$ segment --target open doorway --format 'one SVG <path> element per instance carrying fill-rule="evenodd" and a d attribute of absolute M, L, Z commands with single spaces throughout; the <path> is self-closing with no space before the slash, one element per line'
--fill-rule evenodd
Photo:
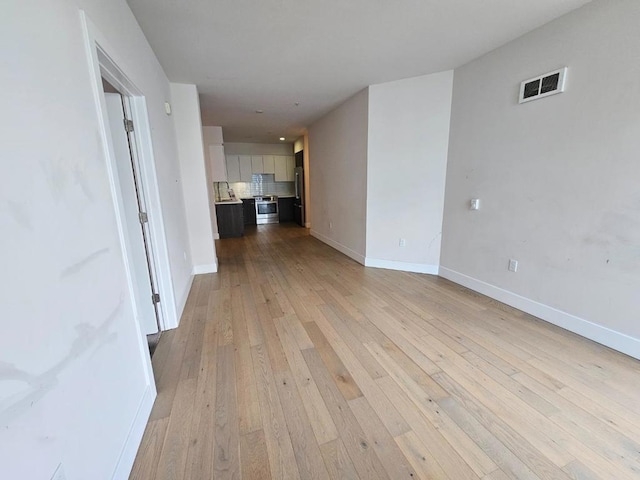
<path fill-rule="evenodd" d="M 144 184 L 140 174 L 139 156 L 137 148 L 135 124 L 131 118 L 131 110 L 130 99 L 102 77 L 102 82 L 110 135 L 112 143 L 119 188 L 122 196 L 124 215 L 123 222 L 126 226 L 124 238 L 131 275 L 131 285 L 137 304 L 137 316 L 142 333 L 146 335 L 151 356 L 153 356 L 162 331 L 160 301 L 160 296 L 158 292 L 154 252 L 150 233 Z"/>

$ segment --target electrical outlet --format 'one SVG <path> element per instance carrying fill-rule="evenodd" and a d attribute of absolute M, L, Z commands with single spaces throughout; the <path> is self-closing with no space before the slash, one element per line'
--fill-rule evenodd
<path fill-rule="evenodd" d="M 479 210 L 480 206 L 480 199 L 471 199 L 470 204 L 470 209 L 473 210 Z"/>
<path fill-rule="evenodd" d="M 66 475 L 65 475 L 62 463 L 60 463 L 57 468 L 52 477 L 51 476 L 51 480 L 66 480 Z"/>
<path fill-rule="evenodd" d="M 518 261 L 513 259 L 510 259 L 509 261 L 508 270 L 512 272 L 517 272 L 518 266 Z"/>
<path fill-rule="evenodd" d="M 399 246 L 401 247 L 405 247 L 406 245 L 406 239 L 402 238 L 400 238 L 399 241 Z"/>

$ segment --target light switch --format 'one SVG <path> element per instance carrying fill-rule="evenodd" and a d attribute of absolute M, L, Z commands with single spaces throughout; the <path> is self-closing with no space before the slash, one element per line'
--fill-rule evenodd
<path fill-rule="evenodd" d="M 480 204 L 480 199 L 471 199 L 470 204 L 470 209 L 473 210 L 479 210 Z"/>

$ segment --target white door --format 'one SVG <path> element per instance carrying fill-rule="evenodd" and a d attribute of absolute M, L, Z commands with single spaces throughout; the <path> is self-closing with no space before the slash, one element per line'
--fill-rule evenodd
<path fill-rule="evenodd" d="M 122 95 L 113 93 L 104 93 L 105 97 L 110 130 L 117 166 L 117 175 L 125 211 L 124 226 L 128 257 L 127 261 L 133 286 L 138 320 L 142 330 L 146 335 L 158 332 L 158 319 L 157 305 L 153 298 L 155 281 L 150 245 L 148 241 L 148 223 L 142 221 L 140 212 L 144 212 L 144 199 L 136 169 L 136 164 L 132 157 L 132 151 L 135 156 L 135 145 L 130 143 L 125 127 L 125 117 Z"/>

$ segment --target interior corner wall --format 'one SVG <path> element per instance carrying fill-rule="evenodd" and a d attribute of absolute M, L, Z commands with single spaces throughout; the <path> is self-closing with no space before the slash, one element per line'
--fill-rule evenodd
<path fill-rule="evenodd" d="M 367 214 L 366 265 L 425 273 L 437 274 L 440 257 L 440 251 L 453 79 L 453 70 L 369 86 L 369 117 L 367 183 Z M 405 246 L 400 246 L 400 238 L 405 239 Z"/>
<path fill-rule="evenodd" d="M 634 0 L 609 1 L 597 0 L 532 32 L 455 71 L 441 266 L 442 275 L 640 359 L 640 214 L 640 163 L 637 156 L 640 151 L 640 44 L 637 33 L 640 22 L 640 3 Z M 520 81 L 563 67 L 568 66 L 566 92 L 520 105 L 517 101 Z M 507 270 L 509 258 L 520 261 L 517 274 Z M 469 211 L 469 199 L 480 198 L 481 210 Z"/>
<path fill-rule="evenodd" d="M 125 0 L 62 0 L 42 2 L 3 1 L 0 23 L 0 44 L 14 47 L 3 49 L 0 133 L 0 248 L 2 255 L 0 302 L 2 309 L 0 408 L 0 479 L 50 479 L 60 462 L 68 480 L 112 478 L 124 455 L 132 461 L 138 440 L 131 430 L 141 422 L 144 428 L 153 397 L 144 372 L 144 346 L 140 341 L 128 289 L 115 213 L 79 10 L 83 9 L 116 54 L 115 60 L 145 95 L 174 284 L 178 298 L 189 286 L 190 270 L 183 260 L 183 251 L 188 249 L 175 134 L 171 118 L 164 113 L 164 102 L 170 99 L 169 83 Z"/>
<path fill-rule="evenodd" d="M 356 94 L 313 124 L 308 131 L 310 156 L 309 161 L 312 228 L 311 234 L 359 262 L 364 264 L 366 229 L 366 199 L 368 116 L 368 88 Z"/>
<path fill-rule="evenodd" d="M 185 207 L 185 215 L 189 239 L 191 262 L 194 274 L 203 273 L 217 272 L 217 262 L 212 230 L 209 197 L 205 161 L 204 146 L 198 94 L 196 85 L 171 83 L 172 118 L 175 126 L 178 149 L 179 160 Z"/>

